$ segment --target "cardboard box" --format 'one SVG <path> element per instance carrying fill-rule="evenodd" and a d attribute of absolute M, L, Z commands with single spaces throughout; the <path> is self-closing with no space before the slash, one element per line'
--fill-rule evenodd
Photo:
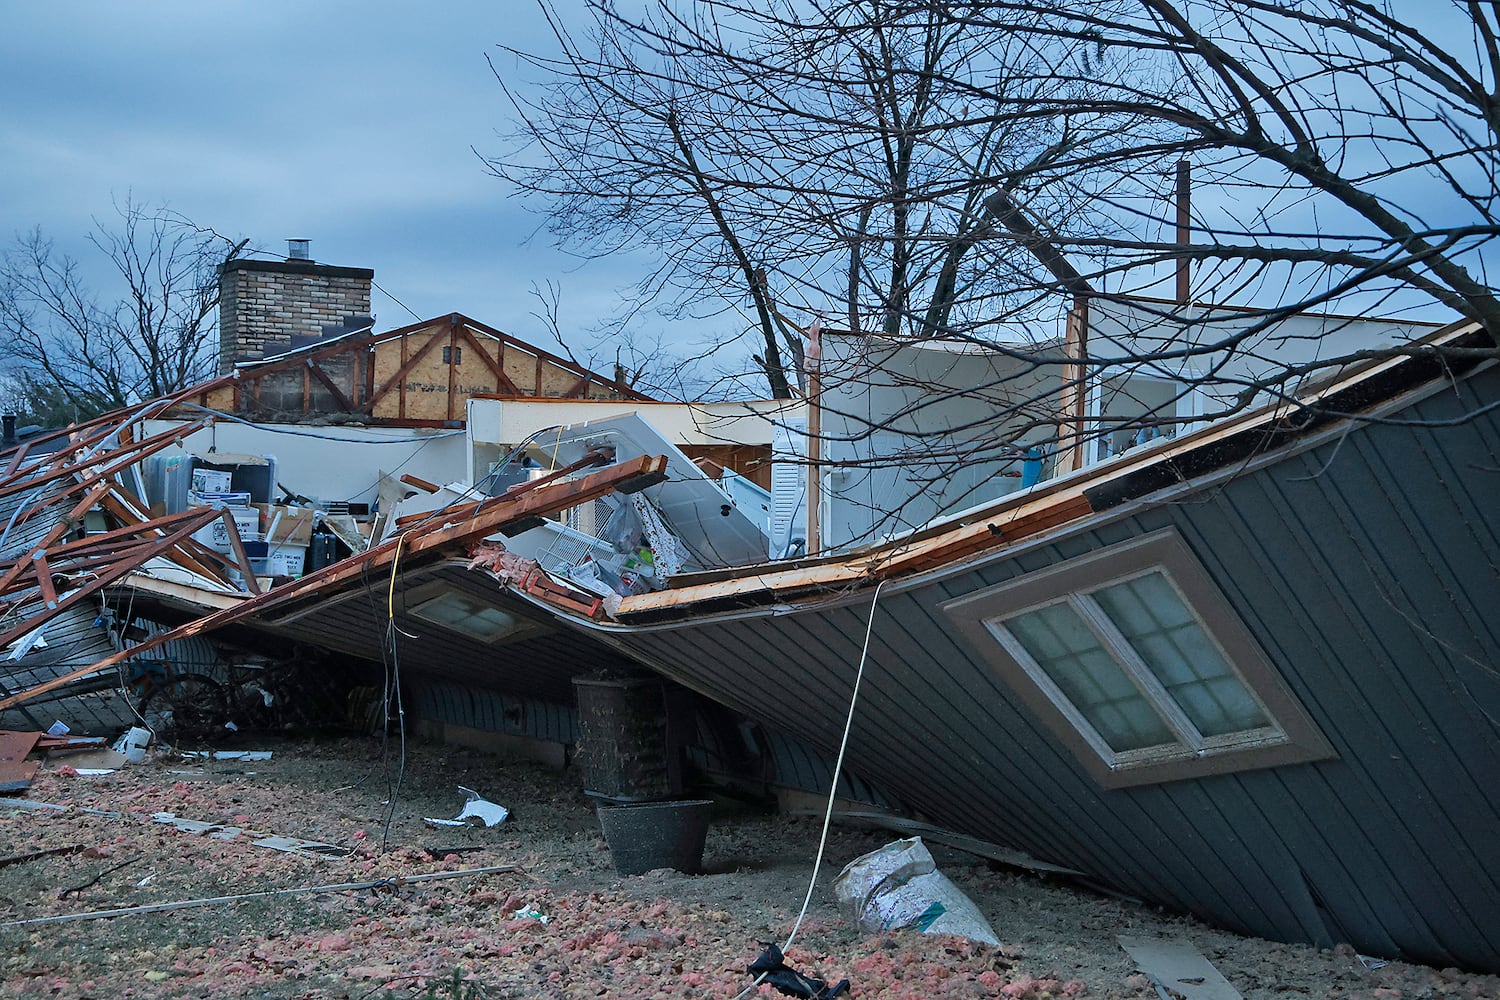
<path fill-rule="evenodd" d="M 230 553 L 232 549 L 227 528 L 222 519 L 217 519 L 192 534 L 193 538 L 219 553 Z M 260 539 L 259 521 L 260 513 L 256 508 L 227 508 L 232 516 L 242 541 Z"/>
<path fill-rule="evenodd" d="M 250 505 L 251 494 L 247 492 L 203 492 L 191 489 L 188 494 L 188 504 L 192 507 L 198 507 L 205 506 L 217 509 L 232 508 L 244 508 Z"/>
<path fill-rule="evenodd" d="M 260 510 L 262 526 L 268 542 L 274 545 L 307 546 L 311 540 L 316 512 L 313 508 L 289 505 L 257 504 L 252 505 Z"/>
<path fill-rule="evenodd" d="M 307 551 L 306 546 L 274 544 L 269 547 L 266 562 L 267 571 L 272 575 L 299 578 L 304 574 Z"/>
<path fill-rule="evenodd" d="M 206 493 L 226 493 L 230 491 L 232 476 L 231 472 L 207 469 L 194 469 L 191 474 L 191 482 L 190 489 L 195 492 Z"/>

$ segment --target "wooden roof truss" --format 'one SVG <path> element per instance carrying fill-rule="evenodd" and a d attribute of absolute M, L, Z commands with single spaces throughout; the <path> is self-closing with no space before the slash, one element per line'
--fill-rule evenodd
<path fill-rule="evenodd" d="M 450 555 L 508 527 L 592 501 L 613 491 L 636 492 L 665 478 L 666 458 L 659 456 L 640 456 L 576 479 L 521 484 L 505 494 L 446 511 L 434 512 L 424 520 L 375 546 L 267 592 L 250 596 L 233 606 L 166 631 L 104 659 L 0 700 L 0 709 L 11 707 L 109 668 L 122 661 L 173 640 L 203 633 L 242 620 L 292 614 L 303 606 L 336 598 L 374 576 L 390 575 L 393 588 L 398 571 L 414 569 Z M 136 565 L 179 544 L 218 512 L 191 511 L 136 527 L 161 534 L 156 540 L 132 548 L 123 539 L 130 529 L 122 529 L 74 547 L 55 550 L 40 564 L 12 566 L 17 589 L 41 589 L 41 574 L 55 576 L 58 553 L 80 566 L 104 566 L 112 581 L 130 570 L 113 571 L 126 561 Z M 103 580 L 88 590 L 91 594 L 109 582 Z M 590 463 L 606 460 L 604 456 L 590 455 Z M 28 619 L 28 630 L 35 627 L 35 619 Z"/>
<path fill-rule="evenodd" d="M 220 382 L 193 392 L 193 401 L 204 406 L 239 412 L 254 412 L 289 408 L 288 397 L 301 396 L 295 407 L 304 413 L 328 412 L 326 403 L 318 404 L 314 394 L 326 393 L 336 412 L 367 421 L 415 426 L 438 425 L 464 420 L 464 402 L 476 389 L 463 380 L 459 358 L 475 361 L 491 384 L 482 387 L 485 394 L 520 397 L 589 398 L 592 393 L 618 399 L 652 401 L 648 396 L 620 382 L 517 339 L 496 328 L 456 313 L 377 334 L 349 336 L 239 367 L 229 381 L 231 388 L 223 392 Z M 425 393 L 419 402 L 410 384 L 417 374 L 444 384 L 425 385 L 444 400 L 436 409 Z M 395 367 L 376 358 L 396 348 Z M 332 365 L 341 359 L 347 361 L 336 371 Z"/>

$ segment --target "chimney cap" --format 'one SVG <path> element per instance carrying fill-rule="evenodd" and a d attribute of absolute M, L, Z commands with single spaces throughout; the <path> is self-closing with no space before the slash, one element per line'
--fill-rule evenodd
<path fill-rule="evenodd" d="M 287 260 L 293 260 L 310 261 L 310 239 L 304 238 L 287 238 L 288 249 Z"/>

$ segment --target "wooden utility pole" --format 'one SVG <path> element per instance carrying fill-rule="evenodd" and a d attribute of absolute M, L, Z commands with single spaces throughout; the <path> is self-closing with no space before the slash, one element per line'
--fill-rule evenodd
<path fill-rule="evenodd" d="M 821 551 L 821 415 L 820 411 L 821 319 L 815 319 L 807 331 L 809 343 L 805 355 L 807 370 L 808 435 L 807 458 L 807 533 L 806 552 L 811 555 Z"/>
<path fill-rule="evenodd" d="M 1190 161 L 1184 159 L 1178 161 L 1176 168 L 1176 244 L 1185 251 L 1191 243 L 1191 170 Z M 1176 301 L 1185 306 L 1191 301 L 1190 284 L 1190 261 L 1186 252 L 1180 252 L 1177 256 L 1176 281 Z"/>

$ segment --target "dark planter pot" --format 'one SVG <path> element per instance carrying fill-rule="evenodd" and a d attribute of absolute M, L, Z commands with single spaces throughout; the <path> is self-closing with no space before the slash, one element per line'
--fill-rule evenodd
<path fill-rule="evenodd" d="M 622 875 L 635 875 L 659 868 L 670 868 L 692 874 L 701 872 L 704 847 L 713 802 L 707 800 L 680 800 L 648 803 L 600 804 L 598 814 L 617 871 Z"/>

